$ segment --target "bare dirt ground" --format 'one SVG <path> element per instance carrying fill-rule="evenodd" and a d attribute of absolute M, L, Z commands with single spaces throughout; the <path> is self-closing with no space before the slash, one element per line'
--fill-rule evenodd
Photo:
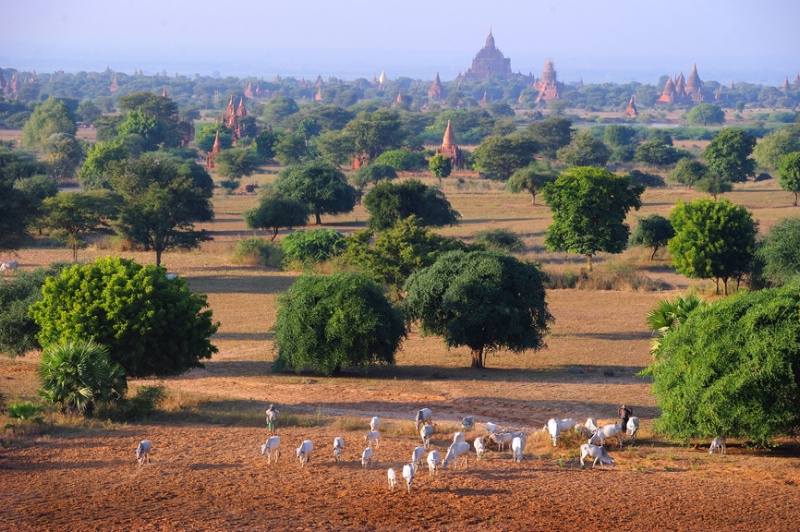
<path fill-rule="evenodd" d="M 276 299 L 298 274 L 232 264 L 228 259 L 234 240 L 245 234 L 240 214 L 255 198 L 215 197 L 217 218 L 209 227 L 216 239 L 192 253 L 167 253 L 167 268 L 184 276 L 192 289 L 206 294 L 221 328 L 213 340 L 221 351 L 205 367 L 162 382 L 170 393 L 164 412 L 144 423 L 69 422 L 48 416 L 49 430 L 23 438 L 5 433 L 0 446 L 0 530 L 660 530 L 799 530 L 800 503 L 800 446 L 789 439 L 770 451 L 748 449 L 742 442 L 730 442 L 728 456 L 709 455 L 706 441 L 696 448 L 678 445 L 653 434 L 652 421 L 659 413 L 648 380 L 635 375 L 650 362 L 650 337 L 642 318 L 658 299 L 673 297 L 676 292 L 549 290 L 549 307 L 555 318 L 545 351 L 520 355 L 501 351 L 488 358 L 489 368 L 477 372 L 466 367 L 470 356 L 465 349 L 446 350 L 438 338 L 421 338 L 414 330 L 397 356 L 397 366 L 332 377 L 270 374 Z M 466 437 L 480 436 L 487 421 L 530 432 L 524 462 L 512 463 L 509 451 L 491 450 L 483 461 L 431 475 L 420 470 L 410 492 L 387 490 L 386 469 L 401 469 L 419 440 L 409 419 L 423 405 L 434 409 L 436 428 L 432 446 L 444 454 L 461 417 L 474 414 L 478 427 Z M 527 256 L 554 270 L 581 268 L 582 259 L 543 251 L 542 242 L 550 211 L 499 191 L 446 190 L 464 219 L 462 225 L 442 232 L 467 239 L 478 229 L 506 226 L 524 236 Z M 620 403 L 628 403 L 643 422 L 639 440 L 609 451 L 618 467 L 580 470 L 579 437 L 564 438 L 556 449 L 538 430 L 549 417 L 597 418 L 610 423 Z M 788 214 L 785 195 L 772 183 L 741 186 L 733 195 L 767 225 Z M 35 353 L 16 360 L 0 359 L 0 390 L 9 401 L 36 397 Z M 258 449 L 267 437 L 263 411 L 271 401 L 279 407 L 283 456 L 270 465 Z M 373 467 L 364 469 L 359 461 L 370 416 L 381 415 L 383 436 Z M 58 248 L 23 249 L 14 256 L 23 270 L 69 257 L 69 251 Z M 642 214 L 668 213 L 677 198 L 692 198 L 682 187 L 648 193 Z M 690 284 L 661 263 L 639 265 L 644 273 L 682 291 Z M 359 210 L 348 216 L 323 221 L 346 232 L 361 227 L 366 216 Z M 306 438 L 316 445 L 311 463 L 301 471 L 293 450 Z M 150 465 L 136 465 L 134 447 L 145 437 L 155 444 Z M 345 437 L 344 462 L 334 464 L 331 443 L 335 436 Z M 91 247 L 80 252 L 83 261 L 115 252 Z M 149 253 L 125 253 L 143 263 L 153 262 Z M 133 381 L 131 391 L 154 381 Z M 598 257 L 598 268 L 616 259 Z"/>

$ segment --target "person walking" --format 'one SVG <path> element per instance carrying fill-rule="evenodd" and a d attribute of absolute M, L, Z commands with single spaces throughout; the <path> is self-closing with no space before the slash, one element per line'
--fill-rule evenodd
<path fill-rule="evenodd" d="M 266 420 L 268 428 L 271 435 L 275 433 L 278 410 L 271 403 L 266 411 Z"/>
<path fill-rule="evenodd" d="M 622 431 L 626 431 L 628 421 L 633 412 L 631 408 L 623 404 L 618 410 L 618 416 L 620 419 Z"/>

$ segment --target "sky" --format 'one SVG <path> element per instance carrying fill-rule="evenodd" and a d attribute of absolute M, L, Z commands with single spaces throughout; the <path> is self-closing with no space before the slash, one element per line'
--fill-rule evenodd
<path fill-rule="evenodd" d="M 737 81 L 780 85 L 787 74 L 791 81 L 800 69 L 800 1 L 796 0 L 521 0 L 399 1 L 365 0 L 241 0 L 229 3 L 215 0 L 21 0 L 2 6 L 3 29 L 0 33 L 0 68 L 79 71 L 113 70 L 132 73 L 134 69 L 190 75 L 255 76 L 336 77 L 347 80 L 385 72 L 388 78 L 405 77 L 430 80 L 438 71 L 445 82 L 470 67 L 474 55 L 484 44 L 490 25 L 498 48 L 511 60 L 512 70 L 539 75 L 546 59 L 552 59 L 562 81 L 656 83 L 661 75 L 687 74 L 695 62 L 702 80 Z"/>

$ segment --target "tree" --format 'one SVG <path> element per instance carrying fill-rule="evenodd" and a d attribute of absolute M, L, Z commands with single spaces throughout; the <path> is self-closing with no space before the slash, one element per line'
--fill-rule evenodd
<path fill-rule="evenodd" d="M 0 283 L 0 353 L 6 354 L 11 357 L 24 355 L 28 352 L 41 347 L 36 339 L 39 328 L 28 314 L 28 309 L 32 304 L 41 299 L 41 288 L 47 277 L 57 275 L 66 264 L 62 263 L 55 263 L 46 268 L 38 268 L 33 271 L 19 271 L 13 279 Z"/>
<path fill-rule="evenodd" d="M 75 112 L 76 118 L 85 124 L 92 124 L 96 119 L 102 115 L 102 111 L 95 103 L 90 100 L 82 100 L 79 104 Z"/>
<path fill-rule="evenodd" d="M 244 211 L 243 217 L 248 228 L 253 230 L 262 229 L 269 229 L 273 231 L 271 240 L 274 241 L 280 228 L 284 227 L 288 228 L 305 225 L 309 215 L 308 206 L 301 201 L 270 194 L 262 196 L 257 207 Z"/>
<path fill-rule="evenodd" d="M 0 164 L 0 250 L 14 250 L 22 246 L 28 237 L 28 226 L 33 220 L 37 213 L 37 209 L 40 202 L 19 189 L 15 188 L 16 179 L 12 177 L 7 177 L 2 164 Z M 0 162 L 3 162 L 1 157 Z"/>
<path fill-rule="evenodd" d="M 412 179 L 396 184 L 384 181 L 374 186 L 364 198 L 364 204 L 370 215 L 366 225 L 374 230 L 381 230 L 390 228 L 397 222 L 414 214 L 421 225 L 438 227 L 456 224 L 461 217 L 459 213 L 454 210 L 442 191 L 425 185 L 417 180 Z"/>
<path fill-rule="evenodd" d="M 279 96 L 269 100 L 267 104 L 265 105 L 263 115 L 265 121 L 269 124 L 277 126 L 281 124 L 284 120 L 295 113 L 299 112 L 299 108 L 297 104 L 292 98 L 285 96 Z"/>
<path fill-rule="evenodd" d="M 207 124 L 198 129 L 195 134 L 195 142 L 199 151 L 203 154 L 210 152 L 213 148 L 219 133 L 220 150 L 226 150 L 232 148 L 233 136 L 230 130 L 222 124 L 216 122 Z M 260 134 L 256 139 L 256 143 L 259 144 Z M 263 130 L 270 134 L 272 133 L 267 130 Z"/>
<path fill-rule="evenodd" d="M 657 214 L 653 214 L 643 218 L 638 218 L 638 223 L 631 234 L 630 241 L 630 245 L 640 245 L 653 249 L 649 259 L 650 261 L 654 260 L 655 255 L 660 248 L 668 245 L 669 239 L 673 238 L 675 234 L 674 230 L 668 219 Z"/>
<path fill-rule="evenodd" d="M 453 251 L 440 256 L 433 265 L 411 275 L 403 288 L 408 292 L 402 306 L 409 319 L 419 322 L 421 333 L 442 336 L 448 347 L 468 346 L 471 351 L 473 368 L 485 368 L 487 353 L 503 348 L 519 353 L 529 349 L 535 350 L 544 347 L 544 337 L 553 318 L 549 312 L 545 298 L 544 276 L 535 264 L 521 261 L 506 255 L 484 251 L 465 252 Z"/>
<path fill-rule="evenodd" d="M 264 129 L 255 138 L 256 151 L 263 161 L 269 161 L 274 158 L 275 154 L 274 148 L 278 141 L 278 136 L 268 129 Z"/>
<path fill-rule="evenodd" d="M 209 342 L 219 325 L 212 321 L 212 311 L 207 309 L 206 295 L 192 293 L 183 278 L 168 279 L 165 269 L 154 265 L 142 266 L 129 259 L 107 257 L 86 265 L 75 265 L 62 271 L 59 277 L 49 277 L 42 288 L 42 299 L 31 306 L 30 314 L 41 329 L 36 337 L 44 348 L 65 340 L 91 340 L 107 348 L 112 362 L 120 364 L 128 377 L 173 376 L 203 365 L 200 361 L 211 357 L 218 349 Z"/>
<path fill-rule="evenodd" d="M 397 174 L 395 170 L 392 166 L 375 163 L 360 168 L 350 176 L 350 181 L 357 189 L 362 190 L 371 182 L 374 186 L 380 181 L 384 180 L 388 181 L 396 178 Z"/>
<path fill-rule="evenodd" d="M 728 292 L 727 282 L 731 278 L 740 278 L 747 273 L 755 251 L 757 229 L 758 225 L 744 206 L 736 205 L 725 199 L 717 201 L 700 198 L 688 204 L 679 200 L 669 217 L 676 236 L 669 241 L 669 249 L 676 271 L 690 278 L 715 279 L 716 293 L 719 293 L 719 280 L 723 281 L 725 296 Z"/>
<path fill-rule="evenodd" d="M 43 158 L 48 168 L 48 174 L 54 178 L 58 183 L 62 182 L 73 177 L 77 169 L 80 165 L 84 156 L 83 150 L 77 138 L 74 136 L 63 133 L 57 133 L 50 136 L 42 147 Z"/>
<path fill-rule="evenodd" d="M 110 361 L 108 351 L 105 347 L 91 341 L 75 340 L 68 340 L 62 343 L 50 345 L 43 350 L 42 357 L 38 372 L 42 382 L 41 396 L 46 400 L 61 407 L 62 412 L 80 413 L 91 418 L 96 404 L 110 403 L 121 400 L 124 396 L 127 388 L 124 371 L 120 365 Z"/>
<path fill-rule="evenodd" d="M 538 144 L 532 138 L 519 135 L 510 135 L 506 137 L 492 136 L 485 138 L 473 153 L 473 164 L 480 171 L 497 180 L 508 180 L 515 171 L 528 165 L 534 161 L 534 157 L 538 149 Z"/>
<path fill-rule="evenodd" d="M 309 147 L 302 135 L 290 132 L 282 132 L 277 135 L 277 140 L 273 148 L 276 160 L 282 165 L 296 165 L 306 160 L 309 151 Z"/>
<path fill-rule="evenodd" d="M 21 140 L 23 145 L 38 150 L 43 150 L 50 136 L 59 133 L 63 133 L 74 136 L 76 132 L 76 127 L 74 113 L 64 101 L 51 97 L 36 107 L 30 117 L 23 127 Z"/>
<path fill-rule="evenodd" d="M 609 147 L 616 148 L 630 146 L 634 144 L 636 136 L 636 130 L 630 126 L 612 124 L 605 127 L 603 134 L 603 140 Z"/>
<path fill-rule="evenodd" d="M 658 141 L 652 141 L 648 140 L 638 146 L 635 151 L 634 160 L 640 162 L 651 165 L 662 167 L 671 165 L 676 163 L 680 160 L 682 156 L 681 152 L 672 146 Z"/>
<path fill-rule="evenodd" d="M 773 170 L 777 169 L 780 159 L 784 156 L 792 152 L 800 151 L 800 124 L 795 124 L 774 132 L 767 135 L 758 142 L 753 151 L 754 158 L 760 167 L 769 170 Z"/>
<path fill-rule="evenodd" d="M 793 206 L 798 206 L 798 195 L 800 192 L 800 151 L 796 151 L 786 155 L 780 159 L 778 169 L 778 177 L 781 188 L 794 194 L 794 201 Z"/>
<path fill-rule="evenodd" d="M 781 288 L 746 292 L 700 307 L 691 313 L 683 324 L 673 329 L 662 338 L 654 354 L 655 361 L 646 371 L 653 376 L 653 392 L 663 415 L 656 420 L 656 428 L 677 439 L 706 438 L 723 434 L 729 437 L 740 438 L 765 446 L 775 435 L 795 433 L 800 426 L 800 419 L 796 406 L 800 400 L 800 384 L 797 369 L 797 339 L 800 335 L 800 322 L 797 317 L 800 306 L 800 287 L 795 283 Z"/>
<path fill-rule="evenodd" d="M 345 127 L 346 131 L 352 135 L 356 153 L 365 155 L 368 159 L 373 160 L 386 150 L 399 148 L 404 140 L 399 115 L 393 110 L 379 110 L 372 113 L 362 112 Z"/>
<path fill-rule="evenodd" d="M 764 238 L 757 252 L 764 264 L 763 273 L 768 280 L 776 285 L 785 284 L 792 278 L 800 274 L 800 218 L 795 217 L 783 219 L 771 228 Z"/>
<path fill-rule="evenodd" d="M 118 209 L 118 198 L 106 191 L 90 191 L 88 192 L 74 192 L 60 193 L 43 201 L 43 216 L 40 222 L 42 228 L 51 230 L 57 238 L 66 243 L 71 247 L 73 254 L 73 263 L 78 261 L 78 248 L 85 245 L 85 236 L 92 234 L 104 234 L 111 233 L 110 221 L 115 217 Z"/>
<path fill-rule="evenodd" d="M 706 172 L 703 178 L 697 180 L 694 184 L 694 188 L 698 191 L 710 194 L 716 202 L 719 195 L 731 191 L 733 187 L 732 183 L 722 178 L 720 175 L 713 172 Z"/>
<path fill-rule="evenodd" d="M 707 167 L 700 162 L 689 158 L 682 158 L 677 163 L 674 169 L 667 174 L 667 179 L 671 181 L 686 185 L 687 187 L 691 187 L 698 181 L 704 178 L 707 172 Z"/>
<path fill-rule="evenodd" d="M 117 126 L 118 133 L 122 136 L 129 135 L 139 135 L 144 141 L 143 147 L 144 151 L 153 151 L 161 148 L 165 148 L 177 146 L 177 140 L 175 136 L 170 134 L 171 133 L 163 122 L 156 117 L 139 110 L 129 111 L 124 121 Z"/>
<path fill-rule="evenodd" d="M 514 193 L 529 192 L 532 196 L 532 205 L 536 205 L 536 199 L 537 193 L 543 189 L 547 184 L 556 180 L 558 174 L 546 163 L 535 162 L 514 172 L 508 182 L 507 187 L 510 192 Z"/>
<path fill-rule="evenodd" d="M 701 124 L 704 126 L 711 124 L 722 124 L 725 120 L 725 114 L 723 110 L 716 105 L 704 103 L 700 103 L 688 111 L 686 115 L 686 121 L 691 124 Z"/>
<path fill-rule="evenodd" d="M 289 234 L 281 241 L 281 248 L 284 254 L 286 263 L 298 262 L 307 267 L 311 265 L 323 262 L 331 258 L 342 254 L 346 247 L 346 240 L 339 232 L 333 229 L 319 229 L 308 231 L 299 230 Z"/>
<path fill-rule="evenodd" d="M 193 162 L 177 160 L 162 153 L 144 154 L 139 160 L 129 160 L 115 165 L 110 181 L 113 190 L 122 196 L 122 204 L 116 226 L 121 233 L 131 241 L 141 245 L 148 251 L 156 251 L 156 266 L 160 265 L 163 252 L 175 248 L 191 249 L 210 238 L 206 230 L 194 230 L 194 223 L 213 220 L 213 210 L 210 200 L 213 194 L 213 181 L 205 170 Z"/>
<path fill-rule="evenodd" d="M 316 225 L 321 225 L 321 215 L 346 213 L 352 211 L 355 206 L 357 195 L 355 188 L 348 184 L 344 175 L 340 170 L 326 163 L 318 161 L 313 161 L 302 165 L 287 167 L 279 173 L 275 185 L 276 190 L 282 195 L 299 200 L 307 204 L 311 213 L 315 215 Z"/>
<path fill-rule="evenodd" d="M 591 167 L 579 167 L 569 169 L 558 177 L 556 181 L 545 186 L 544 195 L 553 213 L 553 224 L 548 227 L 545 243 L 548 250 L 576 253 L 586 256 L 588 269 L 592 271 L 592 257 L 599 252 L 620 253 L 627 247 L 629 228 L 625 221 L 628 211 L 641 207 L 641 197 L 644 187 L 631 185 L 628 176 L 618 176 L 603 169 Z"/>
<path fill-rule="evenodd" d="M 117 130 L 120 135 L 137 134 L 143 137 L 145 141 L 145 151 L 150 151 L 162 148 L 178 147 L 191 125 L 186 122 L 182 121 L 177 105 L 174 101 L 168 98 L 148 92 L 139 92 L 122 96 L 118 102 L 118 106 L 125 115 L 125 119 L 117 126 Z"/>
<path fill-rule="evenodd" d="M 374 160 L 373 164 L 383 165 L 392 167 L 397 171 L 411 171 L 423 168 L 425 164 L 425 158 L 422 154 L 412 152 L 404 149 L 386 150 Z"/>
<path fill-rule="evenodd" d="M 373 364 L 393 364 L 395 354 L 405 336 L 405 327 L 400 312 L 390 304 L 379 287 L 365 275 L 352 272 L 342 272 L 330 276 L 302 274 L 279 299 L 280 306 L 275 327 L 278 356 L 273 367 L 279 370 L 286 366 L 298 371 L 307 368 L 325 375 L 337 373 L 344 367 L 366 367 Z"/>
<path fill-rule="evenodd" d="M 430 159 L 429 168 L 435 177 L 440 179 L 448 177 L 452 171 L 452 162 L 450 158 L 440 154 L 436 154 Z"/>
<path fill-rule="evenodd" d="M 587 131 L 581 131 L 574 135 L 569 145 L 558 150 L 557 155 L 559 160 L 570 166 L 587 166 L 604 167 L 611 156 L 611 152 L 603 142 L 592 134 Z"/>
<path fill-rule="evenodd" d="M 315 139 L 315 144 L 321 158 L 338 167 L 352 162 L 355 155 L 355 136 L 346 130 L 336 131 L 331 130 L 324 133 Z"/>
<path fill-rule="evenodd" d="M 571 142 L 573 133 L 572 124 L 570 120 L 560 117 L 552 117 L 545 120 L 531 124 L 527 129 L 528 134 L 536 141 L 540 148 L 542 156 L 551 159 L 555 159 L 557 155 L 557 151 L 566 146 Z"/>
<path fill-rule="evenodd" d="M 250 176 L 260 168 L 261 161 L 256 152 L 250 149 L 240 148 L 232 148 L 221 152 L 215 157 L 214 162 L 218 167 L 218 173 L 222 176 L 231 179 L 238 179 L 244 176 Z"/>
<path fill-rule="evenodd" d="M 476 250 L 474 246 L 469 246 L 459 239 L 449 238 L 433 233 L 419 223 L 418 217 L 412 215 L 399 221 L 391 227 L 376 234 L 368 230 L 362 231 L 348 237 L 344 260 L 370 275 L 376 282 L 391 286 L 398 297 L 404 283 L 411 274 L 433 264 L 438 256 L 445 252 L 455 250 Z"/>
<path fill-rule="evenodd" d="M 752 153 L 756 142 L 755 138 L 741 129 L 727 128 L 721 130 L 714 138 L 705 149 L 704 154 L 708 167 L 724 179 L 733 183 L 742 182 L 755 175 L 755 161 L 749 157 Z"/>
<path fill-rule="evenodd" d="M 119 138 L 106 142 L 99 142 L 89 147 L 87 156 L 79 173 L 79 181 L 83 187 L 90 190 L 97 189 L 104 189 L 110 188 L 108 177 L 111 170 L 111 163 L 123 161 L 131 156 L 126 147 L 123 139 Z"/>

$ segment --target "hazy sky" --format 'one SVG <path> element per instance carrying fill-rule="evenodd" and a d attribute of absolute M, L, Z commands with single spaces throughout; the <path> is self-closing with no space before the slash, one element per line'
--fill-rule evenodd
<path fill-rule="evenodd" d="M 498 48 L 511 60 L 512 70 L 539 74 L 545 60 L 552 57 L 562 80 L 656 82 L 660 74 L 687 73 L 696 61 L 702 79 L 780 84 L 786 74 L 792 79 L 800 67 L 800 0 L 599 0 L 457 1 L 306 0 L 298 1 L 244 0 L 229 3 L 218 0 L 18 0 L 2 6 L 3 29 L 0 33 L 0 66 L 41 70 L 101 70 L 108 66 L 115 70 L 131 72 L 135 69 L 186 74 L 258 75 L 337 76 L 348 80 L 386 71 L 387 76 L 432 79 L 437 69 L 445 81 L 470 67 L 472 57 L 482 47 L 491 24 Z"/>

